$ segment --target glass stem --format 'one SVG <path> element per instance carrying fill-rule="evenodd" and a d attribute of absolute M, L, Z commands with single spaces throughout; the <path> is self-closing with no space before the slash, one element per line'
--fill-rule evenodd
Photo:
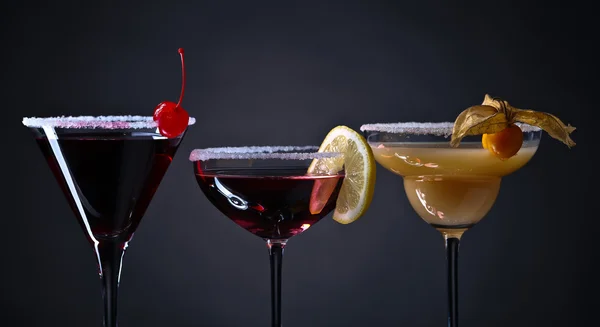
<path fill-rule="evenodd" d="M 448 289 L 448 327 L 458 327 L 458 256 L 460 239 L 457 237 L 450 237 L 446 235 L 445 238 L 445 242 L 447 261 Z"/>
<path fill-rule="evenodd" d="M 96 246 L 96 250 L 99 262 L 99 271 L 102 284 L 102 292 L 104 303 L 104 327 L 117 327 L 117 299 L 123 255 L 127 246 L 127 242 L 118 241 L 99 241 Z"/>
<path fill-rule="evenodd" d="M 267 243 L 269 250 L 271 273 L 271 288 L 272 322 L 271 327 L 281 327 L 281 287 L 282 267 L 282 263 L 284 248 L 286 244 L 286 241 L 278 241 L 268 240 Z"/>

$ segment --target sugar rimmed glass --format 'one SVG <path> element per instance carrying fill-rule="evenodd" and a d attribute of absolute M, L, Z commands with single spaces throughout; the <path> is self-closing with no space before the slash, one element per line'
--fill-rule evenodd
<path fill-rule="evenodd" d="M 533 156 L 537 150 L 543 131 L 536 127 L 524 124 L 518 124 L 523 131 L 523 145 L 516 155 L 506 160 L 501 160 L 482 147 L 481 136 L 466 136 L 457 148 L 451 147 L 449 138 L 452 133 L 453 122 L 431 123 L 407 122 L 401 123 L 367 124 L 361 127 L 378 163 L 385 168 L 403 178 L 405 193 L 412 207 L 422 219 L 440 232 L 444 238 L 447 258 L 448 327 L 458 327 L 458 256 L 459 242 L 463 233 L 479 222 L 491 209 L 499 192 L 501 179 L 524 166 Z"/>
<path fill-rule="evenodd" d="M 95 252 L 97 259 L 98 272 L 102 283 L 102 294 L 104 302 L 104 327 L 117 327 L 117 297 L 123 256 L 152 198 L 172 160 L 187 130 L 177 137 L 167 138 L 158 133 L 157 126 L 152 117 L 144 116 L 79 116 L 72 117 L 23 118 L 23 123 L 31 131 L 78 221 Z M 195 119 L 190 117 L 188 126 L 195 124 Z"/>
<path fill-rule="evenodd" d="M 306 146 L 302 147 L 290 146 L 256 147 L 239 147 L 196 149 L 190 155 L 197 181 L 204 194 L 215 207 L 236 224 L 265 241 L 269 251 L 271 274 L 271 304 L 272 309 L 271 326 L 278 327 L 282 326 L 281 313 L 281 284 L 283 251 L 289 239 L 303 232 L 329 214 L 334 208 L 345 175 L 342 167 L 334 171 L 322 169 L 319 163 L 329 160 L 339 160 L 344 154 L 329 152 L 317 152 L 318 146 Z M 314 160 L 316 169 L 308 171 Z"/>

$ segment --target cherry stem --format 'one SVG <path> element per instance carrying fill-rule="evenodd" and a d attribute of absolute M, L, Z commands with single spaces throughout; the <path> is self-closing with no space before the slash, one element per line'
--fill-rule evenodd
<path fill-rule="evenodd" d="M 180 95 L 178 103 L 176 104 L 176 108 L 179 108 L 184 96 L 185 84 L 185 74 L 184 55 L 184 49 L 179 47 L 178 52 L 179 53 L 181 58 L 182 72 L 182 86 Z"/>

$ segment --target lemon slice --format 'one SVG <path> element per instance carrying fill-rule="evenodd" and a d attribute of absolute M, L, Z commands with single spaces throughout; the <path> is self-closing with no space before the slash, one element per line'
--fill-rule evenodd
<path fill-rule="evenodd" d="M 375 184 L 376 168 L 372 150 L 363 136 L 349 127 L 343 126 L 337 126 L 330 131 L 323 141 L 318 152 L 341 152 L 345 156 L 332 158 L 314 159 L 308 169 L 308 173 L 326 173 L 336 172 L 345 169 L 345 176 L 337 200 L 333 215 L 333 219 L 339 223 L 348 224 L 357 220 L 367 211 L 373 196 Z"/>

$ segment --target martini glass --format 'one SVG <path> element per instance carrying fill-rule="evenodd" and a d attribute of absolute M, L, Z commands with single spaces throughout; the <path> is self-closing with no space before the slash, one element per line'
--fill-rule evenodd
<path fill-rule="evenodd" d="M 448 289 L 448 327 L 458 327 L 458 271 L 457 264 L 459 244 L 462 234 L 480 221 L 492 207 L 499 192 L 502 177 L 522 168 L 533 156 L 537 150 L 542 132 L 539 128 L 523 124 L 519 125 L 523 133 L 523 145 L 516 155 L 506 160 L 500 160 L 482 147 L 481 136 L 470 136 L 463 139 L 457 148 L 450 147 L 449 137 L 452 133 L 453 122 L 441 123 L 412 123 L 368 124 L 361 127 L 378 163 L 390 171 L 403 177 L 405 193 L 412 207 L 422 219 L 441 233 L 445 241 L 447 261 Z"/>
<path fill-rule="evenodd" d="M 117 327 L 117 294 L 124 253 L 150 202 L 173 158 L 186 132 L 174 138 L 167 138 L 158 133 L 156 125 L 152 117 L 135 116 L 107 116 L 91 117 L 78 117 L 24 118 L 22 123 L 30 129 L 69 203 L 96 255 L 99 273 L 102 283 L 102 293 L 104 301 L 104 327 Z M 189 125 L 195 122 L 195 118 L 190 118 Z"/>
<path fill-rule="evenodd" d="M 271 274 L 272 327 L 281 327 L 281 291 L 282 261 L 284 249 L 289 239 L 303 232 L 318 222 L 335 208 L 337 198 L 345 175 L 342 169 L 338 171 L 327 171 L 318 167 L 311 173 L 306 173 L 313 159 L 331 160 L 339 160 L 343 154 L 330 152 L 316 152 L 319 147 L 287 147 L 250 147 L 197 149 L 191 152 L 190 159 L 193 163 L 196 179 L 203 193 L 215 207 L 236 224 L 265 241 L 269 250 Z"/>

